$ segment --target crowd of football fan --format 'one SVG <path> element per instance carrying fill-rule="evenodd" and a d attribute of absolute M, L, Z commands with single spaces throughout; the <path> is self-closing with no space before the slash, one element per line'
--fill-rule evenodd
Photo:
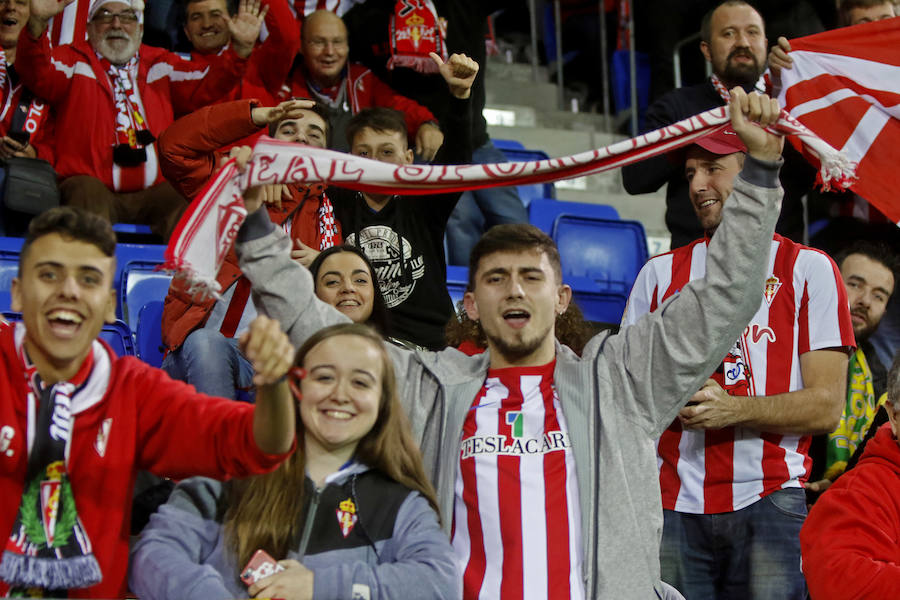
<path fill-rule="evenodd" d="M 247 215 L 216 277 L 222 294 L 200 298 L 184 278 L 173 278 L 162 312 L 163 369 L 115 353 L 97 337 L 104 323 L 116 319 L 114 223 L 144 224 L 164 241 L 228 157 L 244 168 L 260 135 L 400 165 L 500 162 L 483 121 L 487 18 L 494 10 L 521 10 L 519 3 L 436 0 L 239 0 L 187 0 L 180 8 L 187 55 L 144 44 L 144 0 L 0 0 L 0 160 L 7 180 L 43 159 L 57 174 L 60 206 L 35 213 L 4 197 L 0 234 L 25 237 L 10 294 L 17 321 L 0 325 L 0 476 L 5 494 L 0 533 L 10 532 L 0 565 L 0 592 L 27 597 L 277 598 L 890 598 L 900 569 L 900 360 L 900 314 L 890 301 L 900 269 L 896 226 L 856 194 L 834 195 L 827 224 L 811 236 L 808 204 L 814 173 L 781 137 L 764 128 L 778 119 L 780 76 L 794 65 L 786 37 L 770 46 L 761 12 L 743 0 L 706 3 L 699 49 L 712 68 L 711 78 L 661 94 L 646 111 L 645 130 L 655 129 L 717 106 L 730 106 L 731 126 L 680 150 L 623 168 L 624 187 L 636 195 L 665 186 L 672 251 L 650 258 L 636 278 L 621 325 L 603 329 L 583 320 L 561 275 L 559 251 L 549 237 L 533 226 L 513 187 L 408 197 L 312 184 L 264 185 L 243 194 Z M 844 0 L 838 7 L 841 27 L 894 18 L 894 5 L 886 0 Z M 447 260 L 468 266 L 468 285 L 461 306 L 453 307 L 446 290 Z M 137 473 L 153 474 L 155 486 L 135 491 Z"/>

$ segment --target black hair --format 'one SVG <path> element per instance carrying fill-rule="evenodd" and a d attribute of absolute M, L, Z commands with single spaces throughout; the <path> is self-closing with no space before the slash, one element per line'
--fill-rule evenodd
<path fill-rule="evenodd" d="M 469 257 L 468 289 L 474 291 L 476 282 L 475 280 L 479 263 L 483 257 L 498 252 L 538 251 L 545 253 L 560 284 L 562 280 L 561 262 L 558 249 L 554 241 L 546 234 L 535 226 L 528 224 L 502 224 L 493 227 L 483 234 L 472 250 Z"/>
<path fill-rule="evenodd" d="M 115 255 L 116 241 L 116 236 L 109 221 L 97 215 L 78 208 L 65 206 L 53 208 L 42 213 L 31 220 L 20 252 L 19 263 L 19 277 L 30 247 L 38 239 L 50 234 L 57 233 L 66 239 L 84 242 L 94 245 L 106 256 L 111 257 Z"/>
<path fill-rule="evenodd" d="M 348 123 L 346 130 L 346 139 L 351 148 L 356 135 L 363 129 L 368 128 L 380 133 L 400 133 L 403 140 L 407 141 L 408 129 L 403 113 L 396 110 L 384 107 L 372 107 L 364 109 L 352 117 Z"/>
<path fill-rule="evenodd" d="M 332 129 L 331 121 L 329 112 L 325 107 L 320 105 L 317 102 L 313 107 L 305 109 L 321 117 L 325 124 L 325 147 L 327 148 L 331 139 Z M 268 130 L 268 134 L 270 137 L 274 137 L 281 123 L 287 119 L 283 119 L 269 124 Z"/>
<path fill-rule="evenodd" d="M 900 258 L 896 252 L 887 244 L 879 241 L 861 240 L 857 240 L 839 251 L 835 257 L 835 262 L 840 270 L 845 259 L 849 256 L 855 254 L 861 255 L 881 264 L 889 270 L 894 278 L 895 286 L 898 282 L 898 275 L 900 275 Z"/>
<path fill-rule="evenodd" d="M 348 252 L 356 255 L 362 259 L 369 272 L 373 287 L 373 303 L 372 312 L 366 323 L 376 329 L 381 335 L 386 337 L 391 334 L 389 313 L 382 294 L 375 269 L 368 258 L 361 249 L 350 244 L 333 246 L 319 253 L 309 266 L 309 270 L 313 277 L 314 285 L 318 287 L 318 274 L 322 265 L 327 258 L 337 253 Z"/>

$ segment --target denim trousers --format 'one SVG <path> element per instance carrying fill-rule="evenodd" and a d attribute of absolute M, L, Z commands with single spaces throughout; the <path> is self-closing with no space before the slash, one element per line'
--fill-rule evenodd
<path fill-rule="evenodd" d="M 201 328 L 190 333 L 180 348 L 167 354 L 162 364 L 162 369 L 168 373 L 172 378 L 187 382 L 204 394 L 232 399 L 238 398 L 240 388 L 246 389 L 252 386 L 253 369 L 250 363 L 238 349 L 237 339 L 227 338 L 217 331 L 211 329 Z"/>
<path fill-rule="evenodd" d="M 715 514 L 693 514 L 664 510 L 664 525 L 660 559 L 662 579 L 675 587 L 689 600 L 764 599 L 769 600 L 806 599 L 806 584 L 802 573 L 799 534 L 807 513 L 805 491 L 801 488 L 785 488 L 777 491 L 738 511 Z"/>
<path fill-rule="evenodd" d="M 467 266 L 470 252 L 484 231 L 497 224 L 518 223 L 528 223 L 528 214 L 515 187 L 511 186 L 466 191 L 461 196 L 448 222 L 446 231 L 448 255 L 448 264 Z M 472 158 L 472 164 L 507 162 L 502 152 L 493 146 L 489 139 L 485 144 L 474 150 Z"/>

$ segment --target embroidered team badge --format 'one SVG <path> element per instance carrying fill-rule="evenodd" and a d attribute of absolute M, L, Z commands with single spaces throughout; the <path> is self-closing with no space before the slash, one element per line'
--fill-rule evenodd
<path fill-rule="evenodd" d="M 340 528 L 343 535 L 346 538 L 353 529 L 358 519 L 356 506 L 352 499 L 349 498 L 339 503 L 339 508 L 335 511 Z"/>
<path fill-rule="evenodd" d="M 41 481 L 40 486 L 41 516 L 47 546 L 51 547 L 54 541 L 59 512 L 60 496 L 62 485 L 62 475 L 65 469 L 62 461 L 55 461 L 46 467 L 46 475 L 48 479 Z"/>
<path fill-rule="evenodd" d="M 112 421 L 112 418 L 108 418 L 103 420 L 98 430 L 97 437 L 95 441 L 95 449 L 101 458 L 105 457 L 106 450 Z"/>
<path fill-rule="evenodd" d="M 764 293 L 764 297 L 768 305 L 771 306 L 772 301 L 782 285 L 780 279 L 774 275 L 771 275 L 765 282 Z"/>

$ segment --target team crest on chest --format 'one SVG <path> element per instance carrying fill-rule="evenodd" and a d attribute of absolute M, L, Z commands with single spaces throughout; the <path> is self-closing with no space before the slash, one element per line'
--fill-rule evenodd
<path fill-rule="evenodd" d="M 772 301 L 782 285 L 780 279 L 773 274 L 765 282 L 764 293 L 764 297 L 768 305 L 771 306 Z"/>
<path fill-rule="evenodd" d="M 98 430 L 97 437 L 95 441 L 95 450 L 101 458 L 105 457 L 106 450 L 110 431 L 113 418 L 108 418 L 103 420 Z"/>
<path fill-rule="evenodd" d="M 337 518 L 343 537 L 347 537 L 353 529 L 358 519 L 356 506 L 352 499 L 349 498 L 339 503 L 339 508 L 335 510 Z"/>

